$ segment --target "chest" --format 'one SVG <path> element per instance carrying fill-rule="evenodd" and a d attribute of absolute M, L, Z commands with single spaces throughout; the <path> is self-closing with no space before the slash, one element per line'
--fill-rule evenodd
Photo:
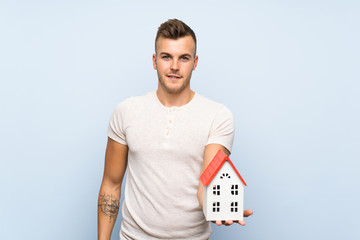
<path fill-rule="evenodd" d="M 202 155 L 207 142 L 212 121 L 211 118 L 197 114 L 191 113 L 183 109 L 176 111 L 163 111 L 163 109 L 156 111 L 150 111 L 144 108 L 141 112 L 130 116 L 129 124 L 126 127 L 126 136 L 129 148 L 129 149 L 133 154 L 142 153 L 165 152 L 171 151 L 172 153 L 185 154 L 200 154 Z"/>

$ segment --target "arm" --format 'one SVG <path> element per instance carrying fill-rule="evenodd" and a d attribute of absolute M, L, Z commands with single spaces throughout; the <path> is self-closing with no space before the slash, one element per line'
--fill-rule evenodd
<path fill-rule="evenodd" d="M 226 148 L 219 144 L 208 144 L 205 148 L 204 154 L 204 158 L 202 166 L 200 175 L 203 173 L 206 168 L 210 163 L 220 148 L 226 155 L 227 153 L 228 157 L 230 153 Z M 203 185 L 201 181 L 199 181 L 198 194 L 198 200 L 201 207 L 202 209 L 203 207 Z"/>
<path fill-rule="evenodd" d="M 105 165 L 103 178 L 99 194 L 98 201 L 98 240 L 110 240 L 112 230 L 119 210 L 121 190 L 121 186 L 124 175 L 126 170 L 127 164 L 127 159 L 128 147 L 113 140 L 109 138 L 108 139 L 105 157 Z"/>
<path fill-rule="evenodd" d="M 229 157 L 230 153 L 224 146 L 217 144 L 210 144 L 205 147 L 203 164 L 202 164 L 200 176 L 203 173 L 206 168 L 210 163 L 220 148 L 225 154 L 227 154 Z M 201 207 L 202 209 L 203 207 L 203 185 L 201 181 L 199 181 L 198 194 L 198 200 Z M 225 225 L 230 225 L 234 222 L 232 220 L 228 220 L 224 222 L 219 220 L 215 222 L 218 225 L 222 225 L 223 222 Z M 253 210 L 247 209 L 249 210 L 244 210 L 244 217 L 247 217 L 253 214 Z M 245 221 L 241 220 L 238 223 L 242 225 L 245 225 Z"/>

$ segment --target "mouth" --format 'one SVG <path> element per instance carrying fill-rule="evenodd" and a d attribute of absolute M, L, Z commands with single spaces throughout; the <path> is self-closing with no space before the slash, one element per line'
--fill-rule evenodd
<path fill-rule="evenodd" d="M 172 74 L 167 74 L 166 76 L 171 79 L 176 80 L 181 78 L 181 76 L 180 75 Z"/>

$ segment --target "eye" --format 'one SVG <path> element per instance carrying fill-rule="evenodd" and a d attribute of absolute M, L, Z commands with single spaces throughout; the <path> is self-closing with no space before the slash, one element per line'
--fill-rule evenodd
<path fill-rule="evenodd" d="M 161 58 L 166 60 L 170 58 L 169 56 L 165 55 L 161 57 Z"/>
<path fill-rule="evenodd" d="M 189 59 L 189 57 L 184 56 L 180 58 L 182 59 L 180 60 L 184 61 L 188 61 Z"/>

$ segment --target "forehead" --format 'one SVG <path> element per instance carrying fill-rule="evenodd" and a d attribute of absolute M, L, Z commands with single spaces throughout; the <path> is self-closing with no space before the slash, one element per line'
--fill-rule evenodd
<path fill-rule="evenodd" d="M 193 55 L 195 52 L 195 42 L 191 36 L 187 36 L 177 39 L 172 39 L 161 37 L 157 40 L 156 45 L 156 49 L 158 54 L 164 52 L 176 55 L 187 54 Z"/>

